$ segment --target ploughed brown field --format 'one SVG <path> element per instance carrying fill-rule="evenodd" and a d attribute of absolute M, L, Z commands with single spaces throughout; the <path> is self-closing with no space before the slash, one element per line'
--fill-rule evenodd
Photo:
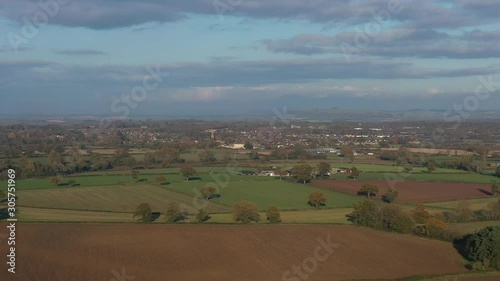
<path fill-rule="evenodd" d="M 399 192 L 398 203 L 412 203 L 435 202 L 465 199 L 488 198 L 492 197 L 488 194 L 491 185 L 486 184 L 468 183 L 429 182 L 413 181 L 406 181 L 402 182 L 397 182 L 393 185 Z M 379 188 L 379 193 L 377 197 L 378 199 L 390 189 L 389 182 L 385 180 L 326 180 L 324 181 L 313 181 L 311 185 L 318 187 L 334 190 L 350 194 L 356 195 L 362 185 L 368 183 L 377 185 Z"/>
<path fill-rule="evenodd" d="M 386 233 L 352 226 L 281 225 L 167 225 L 17 224 L 17 273 L 7 278 L 4 250 L 0 267 L 0 280 L 21 281 L 157 281 L 175 280 L 204 281 L 210 280 L 225 281 L 254 280 L 258 281 L 285 280 L 323 280 L 388 279 L 419 275 L 440 275 L 466 272 L 462 259 L 450 243 L 423 239 L 410 236 Z M 301 276 L 291 271 L 294 266 L 299 268 Z M 1 249 L 6 249 L 3 240 Z"/>

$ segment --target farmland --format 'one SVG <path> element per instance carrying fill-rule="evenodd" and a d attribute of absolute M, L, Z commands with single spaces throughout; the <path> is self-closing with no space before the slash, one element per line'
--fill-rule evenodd
<path fill-rule="evenodd" d="M 143 225 L 21 224 L 18 231 L 21 243 L 18 249 L 20 271 L 11 280 L 41 280 L 62 281 L 73 280 L 88 281 L 113 279 L 113 270 L 120 272 L 124 269 L 127 274 L 141 280 L 165 280 L 165 276 L 173 280 L 281 280 L 294 264 L 301 265 L 306 257 L 312 256 L 316 247 L 321 246 L 318 239 L 331 242 L 332 250 L 325 261 L 318 264 L 314 273 L 308 280 L 388 279 L 415 276 L 457 274 L 466 272 L 461 258 L 449 243 L 441 242 L 347 226 L 247 226 Z M 0 267 L 0 274 L 7 274 L 3 263 Z"/>
<path fill-rule="evenodd" d="M 378 199 L 383 194 L 390 190 L 391 187 L 399 191 L 398 203 L 412 203 L 435 202 L 457 200 L 464 199 L 489 198 L 492 196 L 486 193 L 490 188 L 491 184 L 476 184 L 435 182 L 401 181 L 397 181 L 393 182 L 384 180 L 364 180 L 336 180 L 332 181 L 324 180 L 314 181 L 313 185 L 330 190 L 334 190 L 344 192 L 349 194 L 356 195 L 362 185 L 367 183 L 376 184 L 379 188 L 379 192 Z"/>

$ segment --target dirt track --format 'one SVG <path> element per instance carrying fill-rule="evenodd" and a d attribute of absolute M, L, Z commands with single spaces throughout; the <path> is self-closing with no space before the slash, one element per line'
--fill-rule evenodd
<path fill-rule="evenodd" d="M 321 245 L 318 239 L 328 240 L 341 245 L 328 253 L 323 247 L 319 252 L 325 260 L 317 263 L 317 268 L 309 273 L 302 267 L 300 272 L 307 275 L 307 280 L 334 280 L 384 278 L 397 278 L 414 275 L 425 275 L 462 273 L 466 271 L 460 257 L 449 243 L 441 242 L 347 226 L 253 225 L 246 226 L 190 225 L 94 225 L 72 224 L 18 224 L 18 261 L 16 278 L 6 280 L 39 281 L 163 281 L 202 280 L 233 281 L 302 280 L 292 273 L 282 276 L 294 265 L 300 265 L 307 259 L 311 270 L 315 249 Z M 2 261 L 0 267 L 0 280 L 5 280 L 6 264 Z M 6 249 L 4 240 L 1 249 Z"/>
<path fill-rule="evenodd" d="M 427 182 L 413 181 L 405 181 L 394 185 L 399 192 L 398 203 L 412 203 L 435 202 L 467 199 L 486 198 L 492 197 L 487 193 L 490 189 L 490 185 L 486 184 L 464 183 Z M 376 184 L 379 188 L 379 195 L 376 197 L 379 198 L 389 190 L 389 183 L 385 180 L 328 180 L 326 181 L 313 181 L 312 185 L 323 188 L 339 191 L 350 194 L 356 195 L 362 185 L 368 183 Z"/>

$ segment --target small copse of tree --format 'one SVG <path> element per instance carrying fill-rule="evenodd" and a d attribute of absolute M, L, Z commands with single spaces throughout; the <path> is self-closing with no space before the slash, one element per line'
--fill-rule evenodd
<path fill-rule="evenodd" d="M 275 224 L 279 223 L 281 222 L 281 218 L 280 213 L 278 207 L 274 206 L 271 206 L 267 209 L 266 214 L 266 218 L 270 223 Z"/>
<path fill-rule="evenodd" d="M 240 222 L 244 223 L 257 222 L 260 220 L 260 214 L 259 214 L 257 206 L 253 203 L 248 201 L 240 201 L 233 206 L 233 218 L 235 222 Z"/>
<path fill-rule="evenodd" d="M 323 193 L 319 192 L 314 192 L 309 195 L 308 205 L 313 206 L 311 207 L 319 208 L 326 205 L 326 202 L 327 200 Z"/>
<path fill-rule="evenodd" d="M 152 215 L 152 211 L 148 203 L 141 203 L 141 204 L 137 206 L 135 211 L 133 215 L 133 218 L 139 218 L 138 220 L 143 223 L 147 223 L 151 222 Z"/>

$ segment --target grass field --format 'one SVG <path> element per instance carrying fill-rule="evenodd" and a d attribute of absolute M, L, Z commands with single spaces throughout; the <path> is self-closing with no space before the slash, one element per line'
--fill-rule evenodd
<path fill-rule="evenodd" d="M 165 212 L 168 202 L 173 201 L 191 206 L 193 205 L 193 196 L 173 191 L 154 185 L 132 185 L 130 186 L 81 187 L 72 188 L 37 190 L 21 190 L 17 192 L 19 198 L 17 202 L 18 206 L 49 208 L 71 210 L 105 211 L 112 212 L 133 212 L 139 204 L 144 202 L 149 203 L 154 212 Z M 210 212 L 221 212 L 230 211 L 229 207 L 220 205 L 212 202 L 205 208 Z"/>
<path fill-rule="evenodd" d="M 476 222 L 460 223 L 448 224 L 448 229 L 456 233 L 465 234 L 470 234 L 489 226 L 500 226 L 500 221 L 483 221 L 481 222 Z"/>
<path fill-rule="evenodd" d="M 219 189 L 221 197 L 210 201 L 216 203 L 231 205 L 241 200 L 248 200 L 256 203 L 260 210 L 266 210 L 269 206 L 274 205 L 281 209 L 302 209 L 309 208 L 306 203 L 311 192 L 318 191 L 323 193 L 327 199 L 326 207 L 333 208 L 339 208 L 350 207 L 362 198 L 333 191 L 325 190 L 297 183 L 290 183 L 276 180 L 274 181 L 230 181 L 227 186 Z M 207 184 L 203 182 L 180 182 L 164 187 L 173 190 L 185 193 L 190 196 L 194 196 L 193 188 L 201 188 Z"/>
<path fill-rule="evenodd" d="M 132 218 L 132 213 L 120 212 L 87 211 L 77 210 L 70 210 L 24 207 L 18 207 L 18 220 L 25 222 L 58 222 L 105 223 L 133 223 L 137 221 Z M 350 208 L 340 208 L 338 209 L 304 210 L 298 211 L 287 211 L 281 212 L 282 223 L 285 224 L 349 224 L 345 216 L 353 210 Z M 232 214 L 227 213 L 221 214 L 210 214 L 211 219 L 205 223 L 234 223 Z M 261 220 L 259 223 L 267 224 L 265 212 L 260 212 Z M 165 218 L 163 214 L 153 223 L 165 223 Z M 186 222 L 195 222 L 195 216 L 191 214 Z"/>
<path fill-rule="evenodd" d="M 490 198 L 478 199 L 462 200 L 467 202 L 472 210 L 486 209 L 487 205 L 492 202 L 497 201 L 500 197 L 492 197 Z M 461 200 L 455 200 L 453 201 L 449 201 L 432 203 L 428 203 L 424 204 L 426 207 L 430 208 L 446 210 L 451 210 L 455 209 Z"/>

